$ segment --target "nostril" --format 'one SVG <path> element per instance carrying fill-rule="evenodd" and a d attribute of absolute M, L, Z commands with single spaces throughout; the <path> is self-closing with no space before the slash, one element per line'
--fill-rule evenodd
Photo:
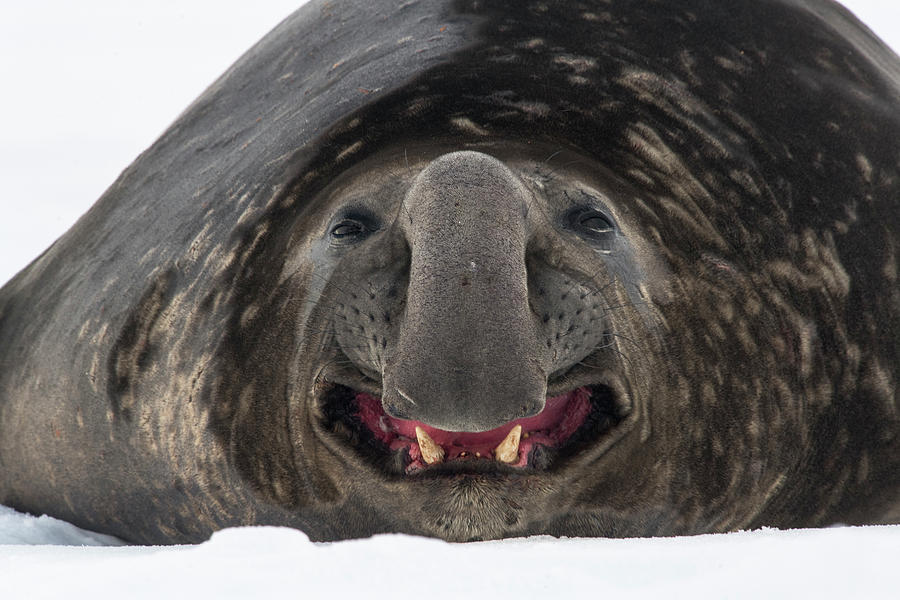
<path fill-rule="evenodd" d="M 410 420 L 409 412 L 404 411 L 401 407 L 397 407 L 394 403 L 383 403 L 383 408 L 386 414 L 397 419 Z"/>
<path fill-rule="evenodd" d="M 418 404 L 407 394 L 398 388 L 394 388 L 395 394 L 385 395 L 382 400 L 383 408 L 386 413 L 394 418 L 403 419 L 411 419 L 414 411 L 412 408 Z"/>
<path fill-rule="evenodd" d="M 401 406 L 400 406 L 395 402 L 383 401 L 383 408 L 386 414 L 392 417 L 399 419 L 410 419 L 408 410 Z"/>
<path fill-rule="evenodd" d="M 541 401 L 536 401 L 530 402 L 521 405 L 519 414 L 517 418 L 523 418 L 533 416 L 538 414 L 543 411 L 545 406 L 545 402 Z"/>

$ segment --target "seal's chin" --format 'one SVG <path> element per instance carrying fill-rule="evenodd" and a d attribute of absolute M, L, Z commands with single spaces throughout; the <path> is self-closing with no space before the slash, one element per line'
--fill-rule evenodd
<path fill-rule="evenodd" d="M 594 444 L 622 421 L 624 417 L 611 388 L 600 384 L 584 386 L 547 399 L 545 407 L 538 415 L 511 421 L 498 428 L 476 433 L 447 431 L 416 421 L 394 418 L 384 412 L 380 397 L 335 383 L 325 393 L 322 404 L 326 427 L 344 438 L 365 459 L 383 468 L 388 474 L 399 475 L 503 471 L 511 472 L 544 471 L 556 468 L 568 458 Z"/>

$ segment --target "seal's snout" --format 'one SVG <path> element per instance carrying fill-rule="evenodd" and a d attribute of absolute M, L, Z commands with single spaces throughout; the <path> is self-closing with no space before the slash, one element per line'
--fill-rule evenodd
<path fill-rule="evenodd" d="M 457 152 L 438 157 L 415 178 L 405 198 L 402 225 L 411 253 L 406 309 L 394 354 L 385 360 L 383 376 L 383 408 L 389 416 L 422 422 L 428 426 L 453 432 L 485 432 L 542 412 L 545 404 L 548 377 L 539 360 L 536 328 L 528 303 L 528 286 L 525 259 L 528 191 L 514 173 L 498 159 L 476 152 Z"/>

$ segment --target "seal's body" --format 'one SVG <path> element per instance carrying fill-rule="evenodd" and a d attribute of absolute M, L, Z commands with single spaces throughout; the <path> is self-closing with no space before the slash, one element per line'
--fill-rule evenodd
<path fill-rule="evenodd" d="M 223 526 L 254 524 L 294 525 L 320 541 L 398 531 L 464 540 L 533 534 L 609 536 L 687 534 L 757 527 L 900 522 L 898 214 L 900 191 L 900 60 L 835 3 L 798 1 L 554 3 L 436 1 L 309 4 L 286 20 L 224 75 L 131 167 L 69 232 L 0 291 L 0 502 L 143 543 L 199 541 Z"/>

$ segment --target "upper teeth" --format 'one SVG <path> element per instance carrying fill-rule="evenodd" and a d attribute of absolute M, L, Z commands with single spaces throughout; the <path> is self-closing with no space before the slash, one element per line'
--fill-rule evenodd
<path fill-rule="evenodd" d="M 520 441 L 522 436 L 522 425 L 517 425 L 512 428 L 504 439 L 494 450 L 494 459 L 507 464 L 515 463 L 518 459 Z M 416 436 L 423 461 L 429 465 L 443 462 L 445 457 L 445 450 L 418 425 L 415 429 Z M 465 456 L 468 452 L 462 451 L 459 456 Z M 482 456 L 479 452 L 475 456 Z"/>
<path fill-rule="evenodd" d="M 521 425 L 516 425 L 510 431 L 504 440 L 495 448 L 494 452 L 495 458 L 499 461 L 506 463 L 512 463 L 517 461 L 519 446 L 522 430 Z"/>
<path fill-rule="evenodd" d="M 422 428 L 417 426 L 415 429 L 417 439 L 423 460 L 428 464 L 433 464 L 442 462 L 445 454 L 443 448 L 432 439 Z"/>

